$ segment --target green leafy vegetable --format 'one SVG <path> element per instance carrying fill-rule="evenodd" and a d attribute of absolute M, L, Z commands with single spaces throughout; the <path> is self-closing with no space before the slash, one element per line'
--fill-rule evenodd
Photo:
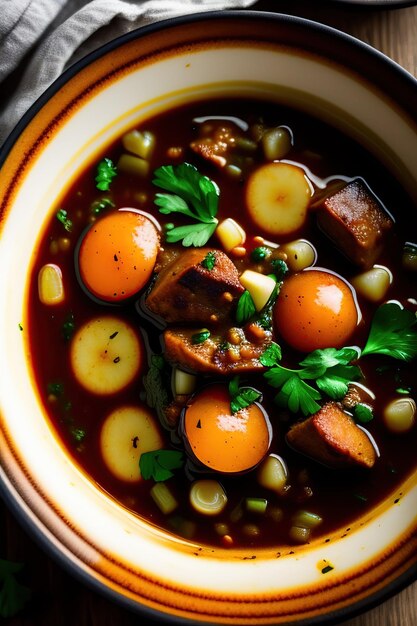
<path fill-rule="evenodd" d="M 162 214 L 178 213 L 192 219 L 193 224 L 174 227 L 166 232 L 167 243 L 182 241 L 182 245 L 186 247 L 190 246 L 201 247 L 207 242 L 214 232 L 218 222 L 216 217 L 218 209 L 219 187 L 207 177 L 202 175 L 194 166 L 188 163 L 183 163 L 176 166 L 168 165 L 155 169 L 153 183 L 157 186 L 171 193 L 157 193 L 155 203 Z"/>
<path fill-rule="evenodd" d="M 68 218 L 67 210 L 63 209 L 59 209 L 56 214 L 56 217 L 60 223 L 64 226 L 64 228 L 67 232 L 71 232 L 72 230 L 73 224 L 72 220 Z"/>
<path fill-rule="evenodd" d="M 157 482 L 165 481 L 173 476 L 173 470 L 181 468 L 184 463 L 184 456 L 181 451 L 160 449 L 158 450 L 142 453 L 139 460 L 139 466 L 142 477 L 146 480 L 153 478 Z"/>
<path fill-rule="evenodd" d="M 245 290 L 238 300 L 236 311 L 235 315 L 237 324 L 243 325 L 251 319 L 255 315 L 256 311 L 255 305 L 251 295 L 249 291 Z"/>
<path fill-rule="evenodd" d="M 339 350 L 332 348 L 321 349 L 313 351 L 300 363 L 301 369 L 294 370 L 286 368 L 280 365 L 281 351 L 277 344 L 272 343 L 260 357 L 260 362 L 266 367 L 270 368 L 264 375 L 269 384 L 279 390 L 274 401 L 280 406 L 296 413 L 300 411 L 306 416 L 314 413 L 320 409 L 318 402 L 322 397 L 322 393 L 335 400 L 341 399 L 348 392 L 348 383 L 360 377 L 361 373 L 359 367 L 350 363 L 358 358 L 358 352 L 352 348 L 343 348 Z M 305 381 L 312 380 L 315 386 Z"/>
<path fill-rule="evenodd" d="M 213 270 L 214 267 L 216 263 L 216 256 L 214 251 L 209 251 L 206 256 L 201 262 L 201 265 L 206 269 L 210 271 Z"/>
<path fill-rule="evenodd" d="M 239 381 L 239 377 L 235 376 L 229 383 L 230 404 L 232 413 L 235 413 L 240 410 L 249 406 L 255 402 L 262 399 L 262 394 L 258 391 L 251 387 L 240 387 Z"/>
<path fill-rule="evenodd" d="M 410 361 L 417 356 L 417 318 L 415 314 L 409 310 L 401 307 L 400 303 L 390 302 L 380 306 L 377 310 L 373 318 L 369 335 L 366 345 L 362 352 L 362 356 L 373 354 L 383 354 L 399 360 Z"/>
<path fill-rule="evenodd" d="M 374 417 L 374 415 L 371 407 L 363 403 L 358 403 L 354 408 L 353 414 L 355 421 L 362 423 L 367 423 L 371 421 Z"/>
<path fill-rule="evenodd" d="M 96 184 L 97 189 L 104 191 L 108 191 L 111 183 L 113 179 L 117 174 L 117 169 L 112 160 L 106 157 L 98 163 L 97 168 L 97 174 L 95 178 Z"/>
<path fill-rule="evenodd" d="M 25 605 L 30 598 L 31 594 L 29 589 L 19 583 L 16 576 L 23 569 L 23 564 L 0 559 L 0 617 L 7 619 L 12 617 L 18 613 Z"/>
<path fill-rule="evenodd" d="M 205 342 L 210 336 L 210 331 L 206 329 L 194 334 L 191 336 L 191 340 L 192 344 L 199 344 Z"/>
<path fill-rule="evenodd" d="M 103 197 L 103 198 L 93 201 L 90 207 L 90 211 L 92 215 L 97 216 L 103 213 L 106 209 L 115 207 L 115 204 L 111 198 L 107 197 Z"/>

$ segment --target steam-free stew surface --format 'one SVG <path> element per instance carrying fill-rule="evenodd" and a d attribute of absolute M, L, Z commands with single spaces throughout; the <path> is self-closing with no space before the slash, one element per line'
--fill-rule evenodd
<path fill-rule="evenodd" d="M 163 215 L 154 203 L 155 193 L 166 193 L 153 183 L 154 171 L 163 165 L 190 163 L 219 186 L 218 223 L 232 217 L 246 234 L 246 241 L 228 251 L 215 231 L 203 248 L 227 254 L 241 277 L 245 269 L 271 275 L 268 256 L 289 262 L 289 271 L 272 279 L 283 291 L 293 277 L 320 269 L 342 278 L 349 302 L 341 315 L 347 333 L 339 344 L 333 334 L 322 347 L 365 346 L 374 312 L 388 300 L 396 300 L 416 315 L 416 271 L 404 268 L 404 245 L 417 230 L 415 208 L 392 176 L 368 152 L 324 122 L 274 103 L 235 99 L 194 103 L 145 121 L 137 129 L 153 135 L 156 144 L 144 160 L 144 172 L 127 173 L 121 161 L 107 191 L 97 190 L 97 162 L 88 165 L 54 209 L 33 268 L 29 307 L 31 345 L 36 378 L 49 418 L 73 457 L 102 488 L 128 508 L 157 525 L 196 541 L 227 546 L 278 546 L 324 537 L 337 528 L 344 534 L 357 518 L 394 490 L 415 464 L 416 431 L 412 417 L 404 432 L 393 432 L 384 416 L 390 402 L 405 398 L 412 408 L 416 396 L 414 366 L 404 360 L 373 354 L 350 362 L 361 369 L 360 383 L 370 390 L 359 402 L 372 410 L 372 420 L 358 423 L 376 452 L 373 467 L 332 468 L 290 446 L 285 435 L 294 424 L 308 419 L 313 412 L 294 411 L 273 402 L 278 390 L 267 383 L 264 366 L 241 372 L 236 380 L 234 371 L 200 371 L 192 378 L 195 396 L 172 397 L 171 363 L 152 360 L 152 355 L 164 355 L 163 327 L 145 304 L 156 274 L 190 248 L 166 242 L 171 226 L 190 223 L 178 213 Z M 396 221 L 386 236 L 379 256 L 371 266 L 388 267 L 391 283 L 375 301 L 349 285 L 367 270 L 348 260 L 318 226 L 317 213 L 325 200 L 360 176 Z M 272 162 L 283 161 L 305 179 L 308 197 L 304 216 L 284 233 L 273 232 L 247 209 L 252 175 Z M 143 275 L 126 298 L 118 299 L 123 287 L 114 287 L 110 269 L 107 277 L 93 259 L 104 245 L 96 228 L 97 242 L 88 249 L 85 231 L 109 220 L 111 236 L 117 237 L 119 208 L 143 210 L 145 219 L 128 211 L 141 235 L 147 228 L 145 252 L 132 252 Z M 254 461 L 242 462 L 248 442 L 235 436 L 237 464 L 228 460 L 229 447 L 220 471 L 204 464 L 184 431 L 196 411 L 201 413 L 198 447 L 217 446 L 219 433 L 209 409 L 218 395 L 222 414 L 257 425 L 249 437 Z M 183 453 L 182 463 L 164 483 L 175 502 L 174 508 L 164 512 L 151 495 L 156 478 L 140 479 L 138 455 L 142 434 L 149 450 L 168 449 Z M 97 333 L 121 338 L 125 329 L 132 330 L 136 347 L 126 374 L 96 382 L 104 356 L 94 355 Z M 167 327 L 191 332 L 191 350 L 202 349 L 204 332 L 229 341 L 231 329 L 251 322 L 236 323 L 236 307 L 245 285 L 227 302 L 212 301 L 214 310 L 229 310 L 223 319 L 206 323 L 170 322 Z M 300 370 L 300 362 L 316 347 L 315 341 L 297 344 L 298 329 L 281 332 L 277 303 L 272 329 L 267 331 L 263 351 L 272 340 L 281 347 L 283 367 Z M 56 304 L 40 302 L 38 276 L 45 264 L 54 264 L 62 272 L 63 298 Z M 215 481 L 223 490 L 212 497 L 222 502 L 218 512 L 209 515 L 190 504 L 190 487 L 202 480 Z M 312 265 L 296 273 L 284 253 L 286 244 L 304 238 L 318 254 Z M 258 477 L 267 452 L 276 456 L 287 474 L 279 490 L 266 487 Z M 155 373 L 160 374 L 170 401 L 177 400 L 172 413 L 160 423 L 155 407 L 149 407 Z M 252 387 L 263 395 L 235 415 L 228 405 L 231 380 L 239 387 Z M 261 135 L 280 126 L 288 144 L 280 158 L 266 157 Z M 74 375 L 74 342 L 88 347 L 92 362 L 83 377 L 93 380 L 93 388 L 82 383 L 83 374 Z M 223 161 L 189 147 L 203 136 L 226 144 Z M 132 154 L 119 140 L 102 155 L 117 164 L 121 155 Z M 316 313 L 309 280 L 305 293 L 310 304 L 304 311 L 308 325 Z M 266 181 L 253 195 L 265 195 L 265 205 L 272 202 Z M 124 344 L 111 353 L 111 361 L 124 358 Z M 338 397 L 337 404 L 350 417 L 355 411 Z M 334 401 L 319 391 L 318 406 Z M 160 232 L 146 216 L 150 213 L 161 224 Z M 200 428 L 203 420 L 209 420 L 213 432 Z M 259 411 L 254 421 L 247 420 L 248 411 Z M 333 319 L 322 319 L 325 328 L 333 327 Z M 134 458 L 124 468 L 122 457 Z M 106 457 L 106 441 L 110 447 L 110 462 Z M 196 404 L 203 396 L 209 399 L 200 406 Z M 266 261 L 258 249 L 266 249 Z M 152 392 L 161 395 L 157 383 Z"/>

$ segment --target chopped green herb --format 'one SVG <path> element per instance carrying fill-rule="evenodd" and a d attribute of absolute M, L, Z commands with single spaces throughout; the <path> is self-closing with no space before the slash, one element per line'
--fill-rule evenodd
<path fill-rule="evenodd" d="M 104 212 L 106 209 L 115 207 L 115 204 L 111 198 L 107 197 L 103 197 L 103 198 L 93 201 L 90 207 L 90 211 L 92 215 L 97 216 Z"/>
<path fill-rule="evenodd" d="M 214 251 L 209 251 L 206 256 L 201 262 L 201 265 L 206 269 L 210 271 L 213 270 L 214 267 L 216 263 L 216 256 Z"/>
<path fill-rule="evenodd" d="M 396 393 L 400 394 L 401 395 L 406 395 L 410 394 L 411 390 L 411 387 L 400 387 L 395 389 Z"/>
<path fill-rule="evenodd" d="M 179 213 L 194 220 L 192 224 L 172 228 L 165 233 L 168 244 L 182 241 L 182 245 L 186 247 L 191 246 L 200 247 L 205 245 L 214 232 L 218 222 L 217 218 L 219 189 L 215 183 L 207 177 L 202 175 L 194 166 L 188 163 L 183 163 L 176 166 L 168 165 L 155 169 L 153 183 L 157 186 L 171 193 L 168 194 L 162 193 L 156 193 L 155 203 L 162 214 Z"/>
<path fill-rule="evenodd" d="M 320 407 L 317 401 L 321 399 L 321 392 L 336 400 L 340 399 L 348 392 L 348 383 L 360 377 L 361 373 L 359 367 L 348 364 L 353 360 L 357 360 L 358 352 L 352 348 L 343 348 L 339 350 L 333 348 L 321 349 L 313 351 L 300 363 L 301 369 L 295 370 L 286 368 L 278 364 L 281 358 L 280 351 L 271 344 L 260 357 L 261 363 L 270 369 L 263 375 L 270 385 L 280 390 L 274 401 L 280 406 L 284 407 L 295 413 L 300 411 L 306 416 L 317 412 Z M 314 381 L 316 388 L 305 382 L 307 380 Z"/>
<path fill-rule="evenodd" d="M 63 209 L 59 209 L 56 213 L 56 217 L 60 223 L 64 226 L 64 228 L 67 232 L 71 232 L 72 230 L 73 224 L 72 220 L 68 218 L 67 210 Z"/>
<path fill-rule="evenodd" d="M 184 456 L 181 451 L 160 449 L 158 450 L 142 453 L 139 460 L 139 466 L 142 477 L 146 480 L 153 478 L 157 482 L 165 481 L 173 476 L 173 470 L 181 468 L 184 463 Z"/>
<path fill-rule="evenodd" d="M 113 179 L 117 174 L 117 169 L 112 160 L 106 157 L 98 163 L 97 168 L 97 173 L 95 179 L 97 188 L 102 191 L 108 191 L 111 183 Z"/>
<path fill-rule="evenodd" d="M 255 315 L 256 311 L 255 305 L 251 295 L 249 291 L 245 290 L 238 300 L 235 317 L 236 317 L 236 321 L 240 326 L 243 325 L 251 319 Z"/>
<path fill-rule="evenodd" d="M 192 344 L 199 344 L 205 342 L 210 336 L 210 331 L 206 329 L 194 334 L 191 336 L 191 340 Z"/>
<path fill-rule="evenodd" d="M 256 263 L 262 262 L 262 261 L 266 259 L 271 255 L 271 251 L 270 249 L 263 246 L 259 246 L 252 251 L 250 256 L 252 261 Z"/>
<path fill-rule="evenodd" d="M 399 360 L 410 361 L 417 356 L 417 316 L 411 311 L 402 307 L 399 303 L 394 302 L 390 302 L 380 306 L 377 310 L 372 321 L 370 332 L 366 345 L 362 352 L 362 356 L 373 354 L 383 354 Z"/>
<path fill-rule="evenodd" d="M 4 619 L 10 618 L 17 614 L 25 605 L 30 598 L 31 594 L 29 589 L 19 583 L 16 576 L 23 569 L 23 564 L 0 559 L 0 617 Z"/>
<path fill-rule="evenodd" d="M 282 280 L 287 273 L 288 271 L 288 267 L 286 263 L 281 259 L 274 259 L 271 261 L 271 265 L 274 273 L 278 281 L 282 281 Z"/>
<path fill-rule="evenodd" d="M 23 327 L 21 323 L 19 323 L 18 326 L 19 330 L 22 331 L 23 331 Z"/>
<path fill-rule="evenodd" d="M 353 493 L 354 497 L 361 502 L 365 503 L 366 502 L 368 501 L 368 497 L 362 494 L 358 493 Z"/>
<path fill-rule="evenodd" d="M 270 330 L 272 327 L 272 314 L 274 305 L 281 287 L 281 282 L 277 282 L 266 304 L 260 313 L 257 319 L 257 323 L 265 330 Z"/>
<path fill-rule="evenodd" d="M 81 443 L 84 439 L 86 435 L 86 433 L 85 429 L 78 427 L 76 428 L 72 428 L 70 432 L 73 438 L 76 442 Z"/>
<path fill-rule="evenodd" d="M 358 403 L 354 408 L 353 413 L 355 421 L 362 423 L 367 423 L 371 421 L 374 417 L 374 415 L 371 407 L 363 403 Z"/>
<path fill-rule="evenodd" d="M 321 571 L 322 574 L 326 574 L 333 570 L 335 568 L 333 567 L 334 566 L 328 565 L 324 567 L 323 568 Z"/>
<path fill-rule="evenodd" d="M 67 316 L 62 326 L 62 334 L 65 340 L 68 341 L 71 337 L 73 334 L 75 329 L 75 325 L 74 316 L 72 312 Z"/>
<path fill-rule="evenodd" d="M 62 383 L 58 382 L 52 382 L 47 385 L 47 390 L 48 394 L 51 394 L 57 397 L 61 397 L 63 395 L 64 391 L 64 387 Z"/>
<path fill-rule="evenodd" d="M 251 387 L 240 387 L 239 381 L 239 377 L 235 376 L 229 383 L 230 404 L 232 413 L 236 413 L 238 411 L 249 406 L 255 402 L 262 399 L 262 393 Z"/>

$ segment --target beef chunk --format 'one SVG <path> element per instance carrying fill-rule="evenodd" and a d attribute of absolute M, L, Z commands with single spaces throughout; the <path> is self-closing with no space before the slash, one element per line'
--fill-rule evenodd
<path fill-rule="evenodd" d="M 379 201 L 367 185 L 362 179 L 357 178 L 325 198 L 318 207 L 317 217 L 319 226 L 323 231 L 353 263 L 364 269 L 371 267 L 378 257 L 383 247 L 387 231 L 391 229 L 393 222 Z"/>
<path fill-rule="evenodd" d="M 259 360 L 260 356 L 271 342 L 272 338 L 270 331 L 263 331 L 263 338 L 256 341 L 250 341 L 243 335 L 240 343 L 235 345 L 229 344 L 220 337 L 209 337 L 205 342 L 194 344 L 192 339 L 195 329 L 170 328 L 164 332 L 165 350 L 165 357 L 171 363 L 179 366 L 183 369 L 190 370 L 194 372 L 221 375 L 225 375 L 244 372 L 260 371 L 264 369 Z"/>
<path fill-rule="evenodd" d="M 340 408 L 336 402 L 328 402 L 319 411 L 304 421 L 294 425 L 287 434 L 287 441 L 296 450 L 332 468 L 349 468 L 356 467 L 371 468 L 375 463 L 377 456 L 375 448 L 364 431 L 356 425 L 352 418 Z"/>
<path fill-rule="evenodd" d="M 223 251 L 207 248 L 194 248 L 185 251 L 161 270 L 150 293 L 146 299 L 146 304 L 150 311 L 164 319 L 168 323 L 185 323 L 208 324 L 215 323 L 227 317 L 234 305 L 234 299 L 242 294 L 244 289 L 239 280 L 239 274 L 234 264 Z M 214 258 L 214 265 L 212 269 L 207 269 L 202 263 L 210 252 Z"/>

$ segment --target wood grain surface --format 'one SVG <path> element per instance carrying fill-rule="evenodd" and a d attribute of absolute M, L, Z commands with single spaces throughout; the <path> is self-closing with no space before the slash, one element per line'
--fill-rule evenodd
<path fill-rule="evenodd" d="M 25 582 L 32 589 L 32 599 L 26 610 L 16 617 L 7 621 L 8 626 L 147 626 L 153 623 L 148 619 L 142 619 L 88 588 L 71 576 L 45 554 L 0 502 L 0 557 L 23 562 L 25 566 L 22 574 Z M 379 49 L 417 77 L 417 6 L 392 10 L 373 9 L 334 1 L 322 2 L 318 0 L 260 0 L 253 8 L 260 10 L 267 10 L 283 13 L 289 13 L 328 24 L 352 35 Z M 417 582 L 400 593 L 368 612 L 345 622 L 345 626 L 417 626 Z"/>

